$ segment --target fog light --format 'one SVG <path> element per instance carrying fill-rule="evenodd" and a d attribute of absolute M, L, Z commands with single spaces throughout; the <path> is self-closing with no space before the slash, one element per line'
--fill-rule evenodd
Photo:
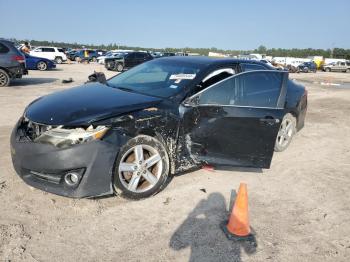
<path fill-rule="evenodd" d="M 75 172 L 70 172 L 66 174 L 64 178 L 66 183 L 71 186 L 73 186 L 77 184 L 79 182 L 80 174 Z"/>

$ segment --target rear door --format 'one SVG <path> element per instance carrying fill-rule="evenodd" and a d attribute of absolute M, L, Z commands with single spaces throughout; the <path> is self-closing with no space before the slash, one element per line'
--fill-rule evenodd
<path fill-rule="evenodd" d="M 42 57 L 52 60 L 56 59 L 55 58 L 55 49 L 50 47 L 43 47 L 42 50 Z"/>
<path fill-rule="evenodd" d="M 277 135 L 284 113 L 284 106 L 286 91 L 286 82 L 288 78 L 288 73 L 274 70 L 262 70 L 260 71 L 250 71 L 235 75 L 211 86 L 190 98 L 184 105 L 184 132 L 190 147 L 191 155 L 201 161 L 216 164 L 269 168 L 273 154 Z"/>

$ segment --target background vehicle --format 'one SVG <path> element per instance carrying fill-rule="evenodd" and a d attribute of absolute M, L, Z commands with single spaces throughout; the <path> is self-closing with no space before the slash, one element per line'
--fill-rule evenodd
<path fill-rule="evenodd" d="M 84 49 L 86 50 L 80 50 L 73 52 L 69 54 L 69 59 L 73 61 L 86 60 L 94 62 L 98 61 L 97 60 L 97 59 L 100 55 L 94 50 Z M 85 52 L 87 52 L 88 57 L 85 57 Z"/>
<path fill-rule="evenodd" d="M 30 55 L 37 57 L 40 57 L 55 61 L 58 64 L 60 64 L 68 59 L 62 48 L 53 47 L 49 47 L 39 46 L 41 47 L 37 47 L 31 51 L 30 50 Z"/>
<path fill-rule="evenodd" d="M 72 197 L 86 197 L 113 193 L 111 188 L 127 197 L 137 199 L 152 196 L 165 187 L 169 175 L 199 167 L 206 163 L 269 168 L 275 150 L 282 151 L 288 146 L 295 132 L 303 127 L 307 106 L 307 94 L 305 88 L 288 79 L 288 72 L 276 70 L 260 62 L 247 61 L 232 59 L 212 59 L 205 57 L 173 57 L 156 59 L 137 66 L 110 79 L 104 84 L 95 82 L 42 97 L 30 104 L 14 129 L 11 136 L 12 157 L 15 170 L 26 183 L 49 192 Z"/>
<path fill-rule="evenodd" d="M 23 74 L 27 74 L 27 70 L 25 68 L 25 58 L 23 54 L 14 46 L 12 42 L 5 40 L 0 40 L 0 86 L 9 86 L 11 79 L 21 78 Z"/>
<path fill-rule="evenodd" d="M 322 68 L 322 70 L 328 72 L 350 72 L 350 67 L 349 63 L 348 63 L 344 61 L 337 61 L 339 62 L 330 63 L 332 64 L 324 65 Z"/>
<path fill-rule="evenodd" d="M 112 51 L 110 51 L 108 52 L 104 55 L 97 58 L 97 62 L 100 64 L 105 64 L 105 59 L 107 58 L 111 58 L 116 57 L 120 54 L 124 52 Z"/>
<path fill-rule="evenodd" d="M 124 69 L 128 69 L 147 61 L 152 60 L 153 58 L 149 53 L 143 52 L 132 52 L 128 53 L 122 53 L 115 57 L 105 58 L 105 67 L 109 70 L 117 71 L 120 72 L 124 70 Z"/>
<path fill-rule="evenodd" d="M 316 63 L 311 61 L 312 62 L 305 62 L 299 65 L 298 68 L 298 72 L 303 72 L 305 73 L 312 72 L 316 73 L 317 71 L 317 67 Z"/>
<path fill-rule="evenodd" d="M 56 68 L 56 64 L 51 60 L 45 58 L 35 57 L 28 54 L 24 54 L 26 62 L 26 69 L 31 70 L 38 70 L 42 71 L 49 70 L 55 68 Z"/>

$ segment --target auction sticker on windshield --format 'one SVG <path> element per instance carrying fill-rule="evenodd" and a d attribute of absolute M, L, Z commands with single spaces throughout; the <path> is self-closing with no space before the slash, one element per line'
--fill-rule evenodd
<path fill-rule="evenodd" d="M 191 80 L 195 78 L 196 76 L 196 74 L 174 74 L 170 76 L 171 81 L 172 79 L 177 80 Z"/>

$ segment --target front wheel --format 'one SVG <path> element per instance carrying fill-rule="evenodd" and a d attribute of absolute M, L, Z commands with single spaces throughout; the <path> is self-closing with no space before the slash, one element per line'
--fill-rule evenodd
<path fill-rule="evenodd" d="M 291 143 L 292 139 L 296 132 L 296 119 L 292 114 L 288 113 L 284 117 L 280 126 L 280 128 L 276 139 L 275 146 L 275 151 L 278 152 L 284 151 L 289 145 Z"/>
<path fill-rule="evenodd" d="M 43 71 L 47 70 L 47 63 L 43 61 L 41 61 L 37 63 L 37 68 L 38 70 Z"/>
<path fill-rule="evenodd" d="M 92 62 L 96 62 L 97 60 L 97 58 L 96 57 L 92 57 Z"/>
<path fill-rule="evenodd" d="M 326 68 L 325 71 L 327 72 L 331 72 L 331 69 L 330 68 Z"/>
<path fill-rule="evenodd" d="M 169 158 L 164 145 L 155 138 L 149 136 L 141 135 L 131 139 L 121 148 L 116 161 L 113 179 L 113 185 L 116 193 L 121 193 L 125 198 L 138 199 L 145 198 L 156 194 L 165 186 L 169 172 Z"/>
<path fill-rule="evenodd" d="M 10 83 L 10 77 L 7 72 L 1 69 L 0 70 L 0 87 L 8 86 Z"/>

